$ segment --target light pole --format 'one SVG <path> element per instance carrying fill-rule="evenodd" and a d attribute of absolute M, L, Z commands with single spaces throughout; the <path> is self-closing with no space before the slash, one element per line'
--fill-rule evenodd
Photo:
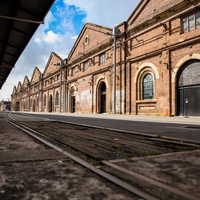
<path fill-rule="evenodd" d="M 116 27 L 113 28 L 114 44 L 114 49 L 113 62 L 114 70 L 113 85 L 113 114 L 116 114 L 116 45 L 117 37 L 120 33 L 120 30 Z"/>
<path fill-rule="evenodd" d="M 64 62 L 63 59 L 60 63 L 60 97 L 59 101 L 60 99 L 60 105 L 59 107 L 60 109 L 59 108 L 60 112 L 61 114 L 61 108 L 62 104 L 61 106 L 62 102 L 62 67 L 64 66 Z"/>

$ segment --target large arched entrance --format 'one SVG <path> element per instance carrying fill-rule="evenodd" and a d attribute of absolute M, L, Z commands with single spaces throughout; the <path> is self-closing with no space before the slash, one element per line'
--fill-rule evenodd
<path fill-rule="evenodd" d="M 184 65 L 179 72 L 177 82 L 177 87 L 178 91 L 177 92 L 178 96 L 177 101 L 177 107 L 178 115 L 187 116 L 200 116 L 200 60 L 194 59 L 195 60 L 191 60 L 184 64 Z"/>
<path fill-rule="evenodd" d="M 53 112 L 53 98 L 51 94 L 49 97 L 49 112 Z"/>
<path fill-rule="evenodd" d="M 100 113 L 106 113 L 106 86 L 105 82 L 102 82 L 99 87 L 99 99 Z"/>

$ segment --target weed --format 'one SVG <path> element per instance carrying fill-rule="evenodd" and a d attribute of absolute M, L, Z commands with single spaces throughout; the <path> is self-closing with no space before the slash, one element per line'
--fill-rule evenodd
<path fill-rule="evenodd" d="M 119 144 L 111 144 L 111 147 L 116 154 L 118 154 L 122 152 L 123 150 L 123 145 Z"/>

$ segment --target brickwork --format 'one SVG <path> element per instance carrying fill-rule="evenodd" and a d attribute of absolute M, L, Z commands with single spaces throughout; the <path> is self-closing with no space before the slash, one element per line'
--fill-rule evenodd
<path fill-rule="evenodd" d="M 180 0 L 176 1 L 168 0 L 143 0 L 132 14 L 127 21 L 120 24 L 117 28 L 120 30 L 121 34 L 117 36 L 116 51 L 116 63 L 114 63 L 114 49 L 112 29 L 105 27 L 89 23 L 85 24 L 71 51 L 63 68 L 62 73 L 62 90 L 60 98 L 60 63 L 62 59 L 55 53 L 51 54 L 39 84 L 38 77 L 42 75 L 35 69 L 33 76 L 30 82 L 30 86 L 26 90 L 27 78 L 22 87 L 20 82 L 13 90 L 12 99 L 14 105 L 13 109 L 20 105 L 20 110 L 52 112 L 103 113 L 109 113 L 147 115 L 172 116 L 179 114 L 184 114 L 184 95 L 181 96 L 183 91 L 179 88 L 177 83 L 179 79 L 181 70 L 188 62 L 192 62 L 195 66 L 195 70 L 200 70 L 200 42 L 198 22 L 198 17 L 195 18 L 197 27 L 192 30 L 187 32 L 183 32 L 182 23 L 183 18 L 200 11 L 196 7 L 200 5 L 200 1 L 188 1 Z M 151 88 L 145 85 L 145 77 L 149 74 L 152 78 L 153 82 Z M 195 76 L 195 88 L 200 89 L 200 79 Z M 152 89 L 150 98 L 146 98 L 144 94 L 145 90 L 148 92 Z M 200 115 L 200 111 L 199 105 L 193 103 L 194 109 L 199 110 L 196 115 Z M 200 100 L 197 91 L 191 99 L 190 102 L 195 98 Z M 191 92 L 194 88 L 187 82 Z M 188 68 L 184 73 L 192 74 Z M 114 77 L 114 71 L 116 65 L 116 80 Z M 116 81 L 116 88 L 114 88 L 114 80 Z M 116 101 L 114 104 L 114 93 Z M 116 106 L 116 110 L 114 112 L 114 105 Z M 193 92 L 189 95 L 193 96 Z"/>

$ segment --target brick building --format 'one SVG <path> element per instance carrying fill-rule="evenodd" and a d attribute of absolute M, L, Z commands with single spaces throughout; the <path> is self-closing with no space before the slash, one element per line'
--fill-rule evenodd
<path fill-rule="evenodd" d="M 11 101 L 7 100 L 9 101 L 5 101 L 3 99 L 0 103 L 0 111 L 10 111 L 11 105 Z"/>
<path fill-rule="evenodd" d="M 60 104 L 59 100 L 60 88 L 60 77 L 64 75 L 64 73 L 61 74 L 61 63 L 64 59 L 62 57 L 53 52 L 52 52 L 47 63 L 43 75 L 37 67 L 35 67 L 30 81 L 26 75 L 23 82 L 24 83 L 19 82 L 17 87 L 14 87 L 11 97 L 12 99 L 12 103 L 11 110 L 16 111 L 20 111 L 43 112 L 59 112 L 60 108 L 59 104 Z M 63 80 L 62 85 L 64 81 Z"/>
<path fill-rule="evenodd" d="M 14 88 L 12 95 L 12 108 L 18 108 L 22 110 L 54 112 L 105 113 L 133 114 L 146 115 L 155 115 L 166 116 L 181 115 L 200 116 L 200 37 L 199 33 L 200 29 L 200 0 L 141 0 L 139 4 L 127 20 L 123 22 L 113 29 L 89 23 L 85 24 L 67 58 L 64 62 L 56 53 L 52 53 L 43 74 L 36 68 L 35 68 L 31 82 L 25 77 L 23 85 L 19 82 L 18 86 Z M 62 63 L 62 68 L 57 65 Z"/>

